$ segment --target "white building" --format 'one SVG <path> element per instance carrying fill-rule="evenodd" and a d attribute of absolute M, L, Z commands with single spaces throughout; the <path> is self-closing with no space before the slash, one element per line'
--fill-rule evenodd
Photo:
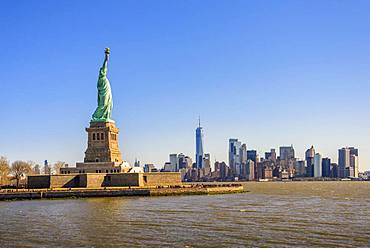
<path fill-rule="evenodd" d="M 351 170 L 350 171 L 350 175 L 348 176 L 358 178 L 359 176 L 359 165 L 358 156 L 354 155 L 356 154 L 351 154 L 350 157 L 350 169 L 353 169 Z"/>
<path fill-rule="evenodd" d="M 317 153 L 316 153 L 314 157 L 314 177 L 322 177 L 322 158 L 321 154 Z"/>

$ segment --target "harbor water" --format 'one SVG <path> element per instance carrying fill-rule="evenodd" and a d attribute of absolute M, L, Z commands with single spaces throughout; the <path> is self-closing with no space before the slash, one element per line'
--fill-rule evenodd
<path fill-rule="evenodd" d="M 354 247 L 370 247 L 370 182 L 253 182 L 245 184 L 246 193 L 233 194 L 155 197 L 124 197 L 18 201 L 0 202 L 0 247 L 28 246 L 33 247 L 108 247 L 112 246 L 129 247 L 252 247 L 258 246 L 273 247 L 279 246 Z"/>

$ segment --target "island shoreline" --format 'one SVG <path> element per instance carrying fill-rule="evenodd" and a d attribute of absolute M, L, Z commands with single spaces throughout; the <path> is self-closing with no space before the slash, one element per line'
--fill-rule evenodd
<path fill-rule="evenodd" d="M 170 187 L 144 188 L 93 188 L 95 189 L 77 188 L 41 189 L 8 190 L 0 193 L 0 201 L 28 200 L 47 199 L 74 198 L 104 197 L 119 197 L 142 196 L 165 196 L 188 195 L 201 195 L 224 194 L 242 193 L 247 192 L 241 184 L 231 184 L 229 185 L 198 185 L 192 186 L 188 185 L 184 186 Z"/>

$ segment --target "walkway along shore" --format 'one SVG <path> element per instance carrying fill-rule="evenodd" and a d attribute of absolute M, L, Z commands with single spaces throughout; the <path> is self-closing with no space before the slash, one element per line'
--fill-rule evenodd
<path fill-rule="evenodd" d="M 43 199 L 68 198 L 102 197 L 111 197 L 134 196 L 162 196 L 185 195 L 221 194 L 240 193 L 246 192 L 241 184 L 236 184 L 204 185 L 198 184 L 200 185 L 187 185 L 170 187 L 152 188 L 127 188 L 129 187 L 121 188 L 101 188 L 89 189 L 75 188 L 65 189 L 67 188 L 52 189 L 6 190 L 0 191 L 0 200 L 20 200 Z"/>

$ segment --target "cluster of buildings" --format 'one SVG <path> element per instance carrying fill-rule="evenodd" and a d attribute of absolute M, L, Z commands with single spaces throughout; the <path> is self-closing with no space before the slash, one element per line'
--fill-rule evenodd
<path fill-rule="evenodd" d="M 230 171 L 229 178 L 236 177 L 240 179 L 252 180 L 269 179 L 278 179 L 301 178 L 307 177 L 312 178 L 357 178 L 359 175 L 359 168 L 358 149 L 351 147 L 345 147 L 338 150 L 338 163 L 333 163 L 330 157 L 323 157 L 320 153 L 316 152 L 313 146 L 306 150 L 305 155 L 305 159 L 300 159 L 295 156 L 295 151 L 293 146 L 283 146 L 279 148 L 279 156 L 274 148 L 265 153 L 263 157 L 258 154 L 256 150 L 247 150 L 246 144 L 242 144 L 238 139 L 229 139 L 229 167 Z"/>
<path fill-rule="evenodd" d="M 200 124 L 196 129 L 196 142 L 195 161 L 189 156 L 182 154 L 169 154 L 169 161 L 165 163 L 161 171 L 176 172 L 180 172 L 184 181 L 223 181 L 246 180 L 273 180 L 299 178 L 304 179 L 353 178 L 359 178 L 359 162 L 358 149 L 353 147 L 344 147 L 338 150 L 338 163 L 334 163 L 331 158 L 323 156 L 312 146 L 306 150 L 304 159 L 297 159 L 293 145 L 279 147 L 278 154 L 275 148 L 265 152 L 263 157 L 255 150 L 251 149 L 247 149 L 247 145 L 235 138 L 229 139 L 228 154 L 228 163 L 217 161 L 211 167 L 211 157 L 209 153 L 204 153 L 203 148 L 204 138 L 203 129 Z M 145 165 L 144 171 L 157 171 L 153 165 Z"/>

